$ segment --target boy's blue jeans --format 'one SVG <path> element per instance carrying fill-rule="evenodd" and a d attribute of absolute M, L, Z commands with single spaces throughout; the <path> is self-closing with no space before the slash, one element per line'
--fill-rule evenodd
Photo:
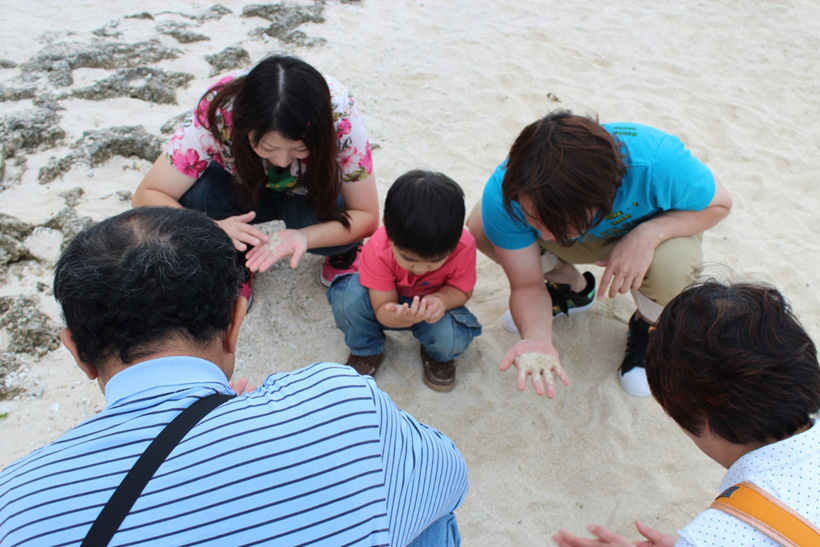
<path fill-rule="evenodd" d="M 358 273 L 336 279 L 328 289 L 326 294 L 334 315 L 336 325 L 344 334 L 346 343 L 352 354 L 363 356 L 380 354 L 384 352 L 385 336 L 383 330 L 410 330 L 432 358 L 444 362 L 457 358 L 469 345 L 473 338 L 481 334 L 482 328 L 475 316 L 464 306 L 447 311 L 439 322 L 432 324 L 422 322 L 403 329 L 394 329 L 383 326 L 377 319 L 371 305 L 368 289 L 360 285 Z M 399 296 L 399 303 L 411 303 L 412 299 Z"/>
<path fill-rule="evenodd" d="M 252 210 L 257 213 L 251 225 L 281 219 L 289 229 L 299 229 L 319 223 L 315 213 L 307 204 L 305 196 L 272 191 L 265 189 L 260 193 L 258 203 L 251 209 L 242 205 L 239 197 L 233 188 L 232 175 L 216 162 L 211 162 L 203 173 L 187 191 L 180 197 L 179 202 L 183 207 L 201 211 L 214 220 L 219 220 L 246 213 Z M 309 249 L 310 253 L 326 256 L 340 254 L 352 248 L 358 242 L 354 242 L 347 245 Z M 340 193 L 335 204 L 344 210 L 344 202 Z"/>
<path fill-rule="evenodd" d="M 459 547 L 461 543 L 458 527 L 455 515 L 452 512 L 432 524 L 417 537 L 408 547 Z"/>

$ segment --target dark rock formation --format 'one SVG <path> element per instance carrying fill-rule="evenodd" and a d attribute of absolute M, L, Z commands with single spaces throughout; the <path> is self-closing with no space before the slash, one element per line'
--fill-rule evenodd
<path fill-rule="evenodd" d="M 191 18 L 202 21 L 209 20 L 218 20 L 222 17 L 229 14 L 233 13 L 230 9 L 220 4 L 215 4 L 202 13 L 196 16 L 190 16 Z"/>
<path fill-rule="evenodd" d="M 36 86 L 32 85 L 16 86 L 10 86 L 3 83 L 0 86 L 0 101 L 15 101 L 34 98 L 36 91 Z"/>
<path fill-rule="evenodd" d="M 247 66 L 252 62 L 249 53 L 244 48 L 238 47 L 228 47 L 216 54 L 210 55 L 206 55 L 205 59 L 212 67 L 210 74 L 212 76 Z"/>
<path fill-rule="evenodd" d="M 189 29 L 189 25 L 185 23 L 170 21 L 166 21 L 156 25 L 156 30 L 158 33 L 168 35 L 174 38 L 179 42 L 184 44 L 210 40 L 210 38 L 203 34 L 197 33 Z"/>
<path fill-rule="evenodd" d="M 63 250 L 79 232 L 93 224 L 93 220 L 89 217 L 79 217 L 73 208 L 67 207 L 58 212 L 57 214 L 44 224 L 45 227 L 61 231 L 64 235 Z"/>
<path fill-rule="evenodd" d="M 8 265 L 10 263 L 16 262 L 28 256 L 28 252 L 24 245 L 20 241 L 6 235 L 0 233 L 0 272 L 5 273 Z"/>
<path fill-rule="evenodd" d="M 65 137 L 65 132 L 57 125 L 60 118 L 53 110 L 46 108 L 32 108 L 9 114 L 0 119 L 0 134 L 4 135 L 5 157 L 13 157 L 18 150 L 33 152 L 43 147 L 49 147 L 54 145 Z"/>
<path fill-rule="evenodd" d="M 325 21 L 322 16 L 323 6 L 322 2 L 315 2 L 312 6 L 304 7 L 283 3 L 273 4 L 254 4 L 246 6 L 243 10 L 241 17 L 260 17 L 272 22 L 268 27 L 256 29 L 254 33 L 258 35 L 267 35 L 284 41 L 308 46 L 323 42 L 323 39 L 309 39 L 305 33 L 295 30 L 299 26 L 308 22 L 321 23 Z"/>
<path fill-rule="evenodd" d="M 75 207 L 80 201 L 85 192 L 83 188 L 78 186 L 64 192 L 58 193 L 59 196 L 64 198 L 65 202 L 68 207 Z"/>
<path fill-rule="evenodd" d="M 156 39 L 142 42 L 132 43 L 113 42 L 73 43 L 62 42 L 50 45 L 21 66 L 21 75 L 24 80 L 33 81 L 45 76 L 53 85 L 66 86 L 72 84 L 71 70 L 78 68 L 100 68 L 110 70 L 148 65 L 167 59 L 177 58 L 182 52 L 164 46 Z"/>
<path fill-rule="evenodd" d="M 16 385 L 15 378 L 15 374 L 23 365 L 23 361 L 20 355 L 14 353 L 4 352 L 0 354 L 0 400 L 9 399 L 19 394 L 23 391 L 22 386 Z"/>
<path fill-rule="evenodd" d="M 166 11 L 159 14 L 158 15 L 170 13 L 180 15 L 189 19 L 201 22 L 208 20 L 217 20 L 226 15 L 233 13 L 230 9 L 220 4 L 215 4 L 208 9 L 201 13 L 196 15 L 187 13 Z"/>
<path fill-rule="evenodd" d="M 114 20 L 110 21 L 102 27 L 93 31 L 94 35 L 102 37 L 118 37 L 122 35 L 123 31 L 119 27 L 120 22 L 118 18 Z"/>
<path fill-rule="evenodd" d="M 127 157 L 135 156 L 153 163 L 163 150 L 163 141 L 157 137 L 146 132 L 142 126 L 119 126 L 100 130 L 84 132 L 83 137 L 71 145 L 72 150 L 69 154 L 58 160 L 52 159 L 39 171 L 39 183 L 44 184 L 50 182 L 65 173 L 75 164 L 81 162 L 92 167 L 99 165 L 110 158 L 116 155 Z"/>
<path fill-rule="evenodd" d="M 7 268 L 8 264 L 19 261 L 28 257 L 28 251 L 22 242 L 34 229 L 34 227 L 6 214 L 0 213 L 0 271 L 5 272 Z"/>
<path fill-rule="evenodd" d="M 19 295 L 0 297 L 0 326 L 4 327 L 9 334 L 8 344 L 5 350 L 12 353 L 24 353 L 42 357 L 46 352 L 59 348 L 59 328 L 55 323 L 39 310 L 37 297 Z"/>
<path fill-rule="evenodd" d="M 130 19 L 132 19 L 154 20 L 154 19 L 153 15 L 148 12 L 142 12 L 134 14 L 125 16 L 125 18 Z"/>
<path fill-rule="evenodd" d="M 21 221 L 14 217 L 0 212 L 0 235 L 4 235 L 16 239 L 21 240 L 28 236 L 33 231 L 34 227 L 26 223 Z"/>
<path fill-rule="evenodd" d="M 70 95 L 75 97 L 92 100 L 100 100 L 117 97 L 128 97 L 161 104 L 176 104 L 176 89 L 186 84 L 194 78 L 191 74 L 175 72 L 168 72 L 161 69 L 149 67 L 140 67 L 119 70 L 114 74 L 89 86 L 72 91 Z"/>

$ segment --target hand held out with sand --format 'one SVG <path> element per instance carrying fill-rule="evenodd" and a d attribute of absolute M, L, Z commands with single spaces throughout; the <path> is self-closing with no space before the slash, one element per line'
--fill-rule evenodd
<path fill-rule="evenodd" d="M 429 295 L 422 298 L 415 296 L 410 304 L 389 303 L 385 305 L 386 309 L 394 312 L 397 320 L 410 326 L 425 321 L 432 324 L 441 319 L 445 310 L 443 303 L 438 297 L 429 297 Z"/>
<path fill-rule="evenodd" d="M 636 521 L 637 530 L 648 540 L 644 541 L 633 542 L 599 525 L 590 525 L 587 530 L 598 539 L 582 538 L 561 530 L 551 538 L 560 547 L 602 547 L 606 546 L 613 547 L 673 547 L 678 539 L 676 535 L 664 534 Z"/>
<path fill-rule="evenodd" d="M 294 270 L 298 265 L 300 260 L 307 250 L 307 238 L 301 230 L 284 229 L 273 233 L 265 245 L 257 246 L 247 253 L 246 266 L 252 271 L 264 272 L 284 257 L 291 256 L 290 267 Z"/>
<path fill-rule="evenodd" d="M 253 211 L 244 214 L 230 217 L 221 220 L 215 221 L 218 226 L 230 236 L 237 251 L 243 251 L 247 250 L 248 246 L 255 247 L 268 241 L 268 236 L 263 232 L 249 223 L 255 218 L 255 212 Z"/>
<path fill-rule="evenodd" d="M 570 386 L 570 381 L 560 363 L 558 353 L 553 345 L 543 340 L 524 339 L 512 346 L 503 359 L 499 368 L 503 372 L 507 370 L 514 364 L 518 370 L 517 385 L 520 392 L 526 389 L 528 375 L 532 377 L 532 385 L 539 396 L 546 394 L 551 400 L 555 395 L 555 385 L 553 377 L 553 371 L 561 380 L 565 386 Z"/>

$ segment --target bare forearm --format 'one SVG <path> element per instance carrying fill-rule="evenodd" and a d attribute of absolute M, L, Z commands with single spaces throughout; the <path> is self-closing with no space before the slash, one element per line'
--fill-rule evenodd
<path fill-rule="evenodd" d="M 446 285 L 432 295 L 439 297 L 444 305 L 444 309 L 448 311 L 463 306 L 470 298 L 472 291 L 469 294 L 451 286 Z"/>
<path fill-rule="evenodd" d="M 135 207 L 158 206 L 180 207 L 179 198 L 195 184 L 196 179 L 180 173 L 168 160 L 164 154 L 158 157 L 134 193 L 131 204 Z"/>
<path fill-rule="evenodd" d="M 371 214 L 363 211 L 348 210 L 350 227 L 346 229 L 339 221 L 331 221 L 321 222 L 301 229 L 307 238 L 308 244 L 308 249 L 323 247 L 344 245 L 371 236 L 378 225 L 378 219 Z"/>
<path fill-rule="evenodd" d="M 700 233 L 714 226 L 728 215 L 732 207 L 733 201 L 728 191 L 716 177 L 715 182 L 715 193 L 710 203 L 702 210 L 696 211 L 671 210 L 660 214 L 652 219 L 637 226 L 633 231 L 655 248 L 662 242 L 677 237 L 683 237 Z"/>
<path fill-rule="evenodd" d="M 532 339 L 543 340 L 552 343 L 552 303 L 548 292 L 543 284 L 511 289 L 509 304 L 511 313 L 522 339 Z"/>
<path fill-rule="evenodd" d="M 721 206 L 711 206 L 701 211 L 669 211 L 661 214 L 637 226 L 633 230 L 642 237 L 646 238 L 656 247 L 663 242 L 676 237 L 684 237 L 700 233 L 712 227 L 725 218 L 729 213 L 729 208 Z"/>
<path fill-rule="evenodd" d="M 158 206 L 165 206 L 181 208 L 182 206 L 178 201 L 166 193 L 161 191 L 148 188 L 138 188 L 132 198 L 132 206 L 135 207 Z"/>

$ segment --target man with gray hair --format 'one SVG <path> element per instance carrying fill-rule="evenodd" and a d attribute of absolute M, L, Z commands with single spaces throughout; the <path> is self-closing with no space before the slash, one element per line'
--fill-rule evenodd
<path fill-rule="evenodd" d="M 420 423 L 396 407 L 371 379 L 337 363 L 317 363 L 295 371 L 271 375 L 260 388 L 235 396 L 229 383 L 234 370 L 237 340 L 247 303 L 239 294 L 244 275 L 229 237 L 207 217 L 193 210 L 154 207 L 129 210 L 79 233 L 57 263 L 54 290 L 67 324 L 60 337 L 84 373 L 98 383 L 106 398 L 107 408 L 47 446 L 8 466 L 0 475 L 0 545 L 53 545 L 218 545 L 459 545 L 458 531 L 452 511 L 461 504 L 467 488 L 466 465 L 460 453 L 446 436 Z"/>

